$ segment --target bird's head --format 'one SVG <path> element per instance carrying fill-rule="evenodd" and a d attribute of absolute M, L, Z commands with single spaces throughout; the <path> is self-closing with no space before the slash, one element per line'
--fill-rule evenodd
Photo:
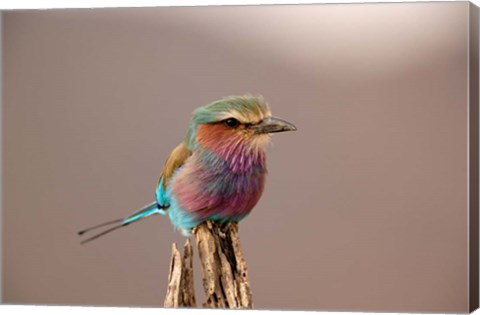
<path fill-rule="evenodd" d="M 228 153 L 233 154 L 239 150 L 257 152 L 264 149 L 269 142 L 271 132 L 272 133 L 297 130 L 294 125 L 284 120 L 272 116 L 269 107 L 263 98 L 248 95 L 244 96 L 234 96 L 225 98 L 204 106 L 197 108 L 193 113 L 191 128 L 189 135 L 189 143 L 199 145 L 221 155 Z"/>

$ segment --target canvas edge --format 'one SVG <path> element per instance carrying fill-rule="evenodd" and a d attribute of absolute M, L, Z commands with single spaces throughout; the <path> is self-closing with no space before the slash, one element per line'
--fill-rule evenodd
<path fill-rule="evenodd" d="M 469 222 L 468 230 L 469 246 L 468 250 L 469 254 L 469 293 L 468 303 L 469 305 L 469 312 L 475 311 L 479 305 L 479 209 L 478 205 L 479 201 L 479 103 L 479 18 L 479 8 L 471 2 L 469 4 L 469 22 L 468 29 L 469 42 L 468 71 L 469 75 L 468 80 L 468 124 L 469 150 L 468 155 L 469 161 L 468 166 L 469 172 L 468 176 L 469 180 L 468 184 L 469 190 L 468 194 L 469 212 L 468 214 Z"/>
<path fill-rule="evenodd" d="M 2 66 L 3 62 L 3 11 L 0 10 L 0 146 L 1 150 L 0 155 L 0 304 L 3 304 L 3 241 L 3 131 L 3 92 L 3 70 Z"/>

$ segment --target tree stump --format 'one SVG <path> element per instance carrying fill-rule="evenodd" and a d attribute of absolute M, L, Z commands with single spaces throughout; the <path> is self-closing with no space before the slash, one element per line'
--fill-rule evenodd
<path fill-rule="evenodd" d="M 233 309 L 253 307 L 251 290 L 249 282 L 247 265 L 241 248 L 238 234 L 239 228 L 237 223 L 230 222 L 225 224 L 208 221 L 201 224 L 193 230 L 199 255 L 204 290 L 207 300 L 202 306 L 212 308 L 228 308 Z M 169 277 L 169 283 L 164 305 L 170 307 L 195 306 L 193 283 L 193 271 L 191 264 L 193 254 L 189 240 L 185 245 L 183 260 L 180 258 L 180 254 L 173 243 L 171 265 Z M 193 304 L 184 302 L 189 301 L 189 297 L 193 297 Z M 184 268 L 188 264 L 191 268 Z"/>

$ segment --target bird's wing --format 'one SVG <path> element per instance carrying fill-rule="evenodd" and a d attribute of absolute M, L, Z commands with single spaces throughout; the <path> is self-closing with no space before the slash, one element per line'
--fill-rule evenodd
<path fill-rule="evenodd" d="M 169 205 L 169 199 L 166 193 L 166 188 L 170 179 L 173 174 L 178 168 L 184 164 L 184 163 L 192 153 L 188 148 L 185 142 L 183 142 L 173 149 L 164 166 L 160 175 L 156 192 L 157 202 L 160 207 L 167 208 Z"/>

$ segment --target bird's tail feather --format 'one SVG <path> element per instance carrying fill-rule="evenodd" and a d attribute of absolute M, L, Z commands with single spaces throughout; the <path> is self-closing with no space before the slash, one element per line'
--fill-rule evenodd
<path fill-rule="evenodd" d="M 136 211 L 123 220 L 123 223 L 126 224 L 142 219 L 154 214 L 158 214 L 159 213 L 159 209 L 157 207 L 157 202 L 154 202 L 147 205 Z"/>
<path fill-rule="evenodd" d="M 157 207 L 157 203 L 153 202 L 143 207 L 127 217 L 123 219 L 119 219 L 106 222 L 102 223 L 86 229 L 79 231 L 77 235 L 82 235 L 90 231 L 98 229 L 98 228 L 114 224 L 116 225 L 101 232 L 82 241 L 81 240 L 81 244 L 84 244 L 100 237 L 113 231 L 128 225 L 129 224 L 152 215 L 160 213 Z"/>

